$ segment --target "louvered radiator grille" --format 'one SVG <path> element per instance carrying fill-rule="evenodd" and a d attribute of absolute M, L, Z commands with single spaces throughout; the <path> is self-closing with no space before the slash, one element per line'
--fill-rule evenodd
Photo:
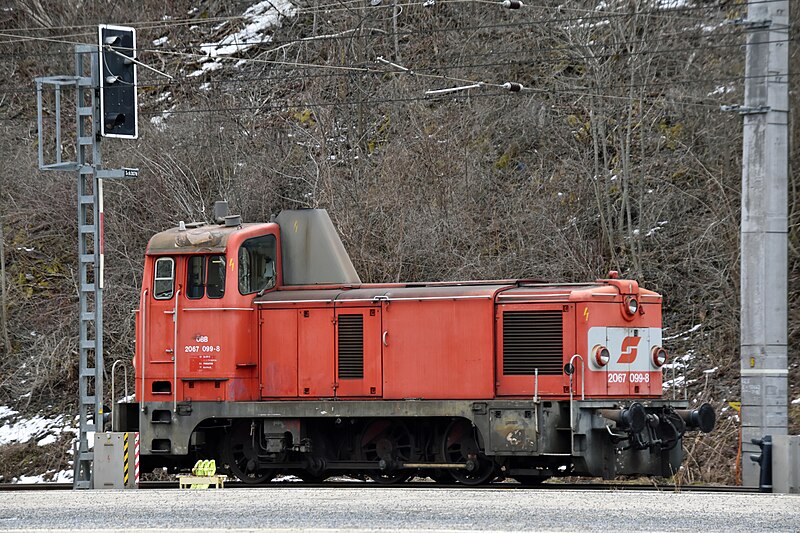
<path fill-rule="evenodd" d="M 363 317 L 360 313 L 351 315 L 339 315 L 337 323 L 338 325 L 338 375 L 340 379 L 362 379 L 364 374 L 363 355 Z"/>
<path fill-rule="evenodd" d="M 540 375 L 559 375 L 563 373 L 563 313 L 559 311 L 508 311 L 503 313 L 503 374 L 508 375 L 534 375 L 534 369 L 538 367 Z"/>

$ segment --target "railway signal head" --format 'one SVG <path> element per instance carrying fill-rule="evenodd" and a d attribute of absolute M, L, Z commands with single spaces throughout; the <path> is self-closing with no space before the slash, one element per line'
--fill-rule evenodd
<path fill-rule="evenodd" d="M 99 25 L 100 65 L 100 100 L 101 134 L 107 137 L 138 138 L 137 83 L 135 57 L 136 55 L 136 43 L 135 28 L 107 25 Z"/>

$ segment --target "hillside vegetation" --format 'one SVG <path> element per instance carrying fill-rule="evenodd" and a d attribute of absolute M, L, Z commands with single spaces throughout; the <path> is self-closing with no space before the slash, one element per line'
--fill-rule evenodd
<path fill-rule="evenodd" d="M 726 402 L 739 400 L 739 232 L 741 172 L 741 116 L 720 111 L 720 105 L 742 103 L 745 30 L 731 22 L 747 15 L 740 0 L 543 0 L 513 11 L 491 2 L 456 0 L 409 1 L 394 6 L 389 0 L 159 1 L 15 0 L 0 12 L 0 149 L 6 168 L 0 175 L 0 227 L 6 291 L 0 321 L 0 404 L 31 412 L 74 413 L 77 382 L 77 232 L 75 175 L 37 170 L 35 76 L 73 73 L 72 43 L 96 43 L 98 22 L 136 26 L 140 60 L 175 77 L 172 81 L 140 68 L 140 139 L 102 141 L 106 167 L 140 167 L 140 179 L 105 184 L 106 281 L 105 340 L 107 362 L 131 358 L 143 252 L 149 236 L 182 220 L 209 220 L 212 201 L 225 198 L 246 221 L 266 220 L 284 208 L 319 207 L 328 209 L 363 280 L 370 282 L 491 278 L 542 278 L 569 282 L 599 278 L 614 269 L 665 295 L 665 331 L 677 378 L 668 393 L 714 404 L 721 419 L 714 434 L 687 439 L 688 462 L 681 481 L 733 481 L 739 422 Z M 790 321 L 791 399 L 800 397 L 798 290 L 800 281 L 796 177 L 791 172 Z M 17 443 L 5 469 L 26 474 L 35 445 Z M 792 41 L 791 71 L 800 73 L 800 52 Z M 800 404 L 792 405 L 793 432 L 800 432 Z M 791 78 L 791 107 L 798 105 L 797 76 Z M 67 141 L 60 149 L 65 160 L 74 157 L 74 147 Z M 431 96 L 426 91 L 466 86 L 475 87 Z M 519 93 L 501 87 L 506 81 L 524 85 Z M 794 9 L 791 36 L 797 35 L 799 10 Z M 800 161 L 796 142 L 791 155 L 793 169 Z M 62 451 L 69 438 L 50 445 Z"/>

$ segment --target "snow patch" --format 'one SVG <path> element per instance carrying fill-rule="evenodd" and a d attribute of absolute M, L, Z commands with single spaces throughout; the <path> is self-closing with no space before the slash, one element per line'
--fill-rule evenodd
<path fill-rule="evenodd" d="M 790 403 L 797 405 L 795 404 L 800 404 L 800 396 L 799 398 L 792 400 L 792 402 Z"/>
<path fill-rule="evenodd" d="M 665 390 L 675 387 L 681 386 L 685 380 L 685 376 L 679 376 L 674 379 L 669 380 L 662 382 L 662 388 Z"/>
<path fill-rule="evenodd" d="M 153 46 L 161 46 L 167 43 L 169 40 L 167 36 L 165 36 L 152 41 Z"/>
<path fill-rule="evenodd" d="M 59 435 L 65 428 L 64 416 L 60 415 L 54 418 L 46 418 L 38 415 L 28 419 L 20 419 L 14 422 L 7 422 L 2 426 L 0 426 L 0 445 L 15 443 L 25 443 L 34 438 L 46 439 L 49 434 Z"/>
<path fill-rule="evenodd" d="M 280 476 L 276 476 L 273 480 L 275 482 L 303 482 L 301 481 L 303 480 L 296 476 L 292 475 L 278 475 Z"/>
<path fill-rule="evenodd" d="M 707 96 L 724 95 L 735 91 L 735 87 L 732 85 L 728 86 L 720 86 L 716 87 L 712 92 L 707 93 Z"/>
<path fill-rule="evenodd" d="M 222 68 L 222 64 L 217 61 L 208 62 L 203 64 L 200 69 L 194 71 L 187 76 L 189 77 L 196 77 L 201 75 L 207 72 L 210 72 Z"/>
<path fill-rule="evenodd" d="M 662 229 L 668 222 L 669 221 L 659 221 L 656 226 L 650 229 L 645 235 L 647 237 L 654 235 L 657 231 Z"/>
<path fill-rule="evenodd" d="M 165 131 L 166 127 L 165 120 L 171 116 L 170 111 L 165 110 L 158 116 L 151 117 L 150 121 L 157 130 L 161 131 Z M 173 107 L 170 109 L 174 109 L 174 105 Z"/>
<path fill-rule="evenodd" d="M 694 358 L 694 350 L 689 350 L 686 354 L 680 357 L 675 358 L 670 362 L 664 364 L 662 368 L 671 370 L 674 368 L 675 370 L 684 369 L 688 367 L 688 363 Z"/>
<path fill-rule="evenodd" d="M 576 24 L 570 25 L 565 26 L 564 29 L 570 30 L 579 29 L 593 29 L 605 26 L 610 24 L 610 20 L 606 19 L 600 20 L 596 22 L 584 22 L 583 19 L 578 19 Z"/>
<path fill-rule="evenodd" d="M 671 336 L 665 337 L 661 340 L 665 341 L 672 340 L 679 338 L 682 338 L 682 340 L 688 339 L 688 335 L 696 331 L 702 327 L 702 323 L 693 326 L 689 329 L 685 331 Z"/>
<path fill-rule="evenodd" d="M 45 446 L 50 444 L 54 444 L 58 439 L 56 435 L 54 434 L 48 434 L 48 435 L 38 441 L 37 444 L 39 446 Z"/>
<path fill-rule="evenodd" d="M 7 406 L 0 406 L 0 419 L 8 418 L 9 417 L 14 415 L 18 413 L 18 412 L 14 410 Z"/>
<path fill-rule="evenodd" d="M 289 0 L 267 0 L 252 5 L 243 13 L 244 24 L 243 28 L 215 43 L 205 43 L 201 45 L 202 51 L 210 58 L 221 56 L 229 56 L 248 49 L 258 44 L 266 43 L 272 41 L 272 36 L 264 33 L 268 30 L 281 27 L 281 22 L 283 18 L 294 16 L 297 12 L 297 8 Z"/>
<path fill-rule="evenodd" d="M 663 382 L 662 387 L 665 391 L 666 390 L 676 387 L 683 388 L 688 385 L 697 382 L 693 379 L 687 381 L 685 376 L 677 376 L 676 378 L 669 380 Z"/>
<path fill-rule="evenodd" d="M 687 0 L 657 0 L 657 8 L 662 9 L 675 9 L 682 8 L 687 6 L 688 2 Z"/>
<path fill-rule="evenodd" d="M 52 470 L 51 471 L 35 476 L 20 476 L 11 479 L 12 483 L 26 484 L 39 483 L 72 483 L 72 470 L 62 470 L 59 472 Z M 51 479 L 44 479 L 49 477 Z"/>

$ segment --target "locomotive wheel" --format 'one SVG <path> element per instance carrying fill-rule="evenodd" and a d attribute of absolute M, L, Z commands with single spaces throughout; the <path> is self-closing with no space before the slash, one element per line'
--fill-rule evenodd
<path fill-rule="evenodd" d="M 265 466 L 258 458 L 258 448 L 257 435 L 251 435 L 251 426 L 249 422 L 235 422 L 226 436 L 223 458 L 228 465 L 231 473 L 244 483 L 251 484 L 261 484 L 269 481 L 276 475 L 276 470 Z"/>
<path fill-rule="evenodd" d="M 461 469 L 449 471 L 455 481 L 467 485 L 479 485 L 487 482 L 495 477 L 495 464 L 482 453 L 476 440 L 475 432 L 470 422 L 463 419 L 455 419 L 446 429 L 443 444 L 443 455 L 448 463 L 466 463 L 471 462 L 473 466 L 472 470 Z"/>
<path fill-rule="evenodd" d="M 385 461 L 391 465 L 397 463 L 407 462 L 411 461 L 414 455 L 414 439 L 406 425 L 399 421 L 381 420 L 375 420 L 369 424 L 359 438 L 361 459 L 365 461 L 373 462 Z M 369 476 L 377 483 L 388 484 L 400 483 L 410 478 L 414 471 L 398 469 L 394 470 L 369 472 Z"/>

